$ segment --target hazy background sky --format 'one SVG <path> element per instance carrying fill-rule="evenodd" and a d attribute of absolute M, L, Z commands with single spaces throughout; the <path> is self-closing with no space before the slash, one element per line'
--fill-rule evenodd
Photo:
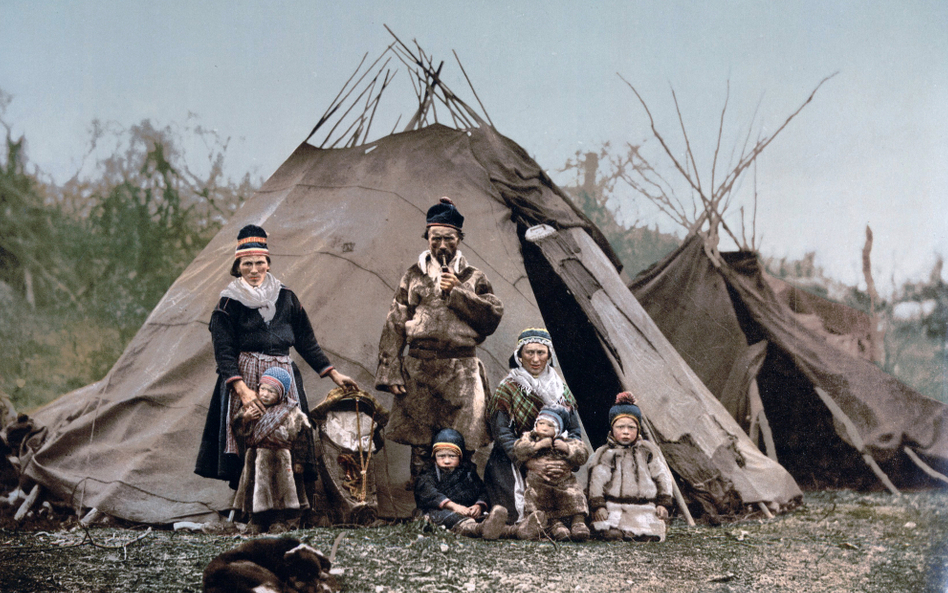
<path fill-rule="evenodd" d="M 26 1 L 0 0 L 0 89 L 13 97 L 4 119 L 27 138 L 29 160 L 60 182 L 77 172 L 87 147 L 93 118 L 128 126 L 147 118 L 157 125 L 184 124 L 192 112 L 200 123 L 232 139 L 227 157 L 231 175 L 268 177 L 306 135 L 366 52 L 373 60 L 392 40 L 383 22 L 405 41 L 414 40 L 445 65 L 446 81 L 462 98 L 471 96 L 450 51 L 455 49 L 497 129 L 519 143 L 563 184 L 573 178 L 555 172 L 577 151 L 649 139 L 647 117 L 617 73 L 634 84 L 648 103 L 660 129 L 682 147 L 669 90 L 674 87 L 703 173 L 707 177 L 727 82 L 731 83 L 724 141 L 727 151 L 745 134 L 757 107 L 757 130 L 766 135 L 776 129 L 824 77 L 839 71 L 759 159 L 757 228 L 765 255 L 799 257 L 811 249 L 830 275 L 848 283 L 861 283 L 861 251 L 867 222 L 875 232 L 874 261 L 875 282 L 884 293 L 905 280 L 926 278 L 938 254 L 948 254 L 948 3 L 940 1 L 862 2 L 794 2 L 578 1 L 222 2 Z M 671 230 L 672 225 L 628 202 L 622 214 Z M 386 96 L 414 101 L 404 71 Z M 749 179 L 742 203 L 749 205 Z"/>

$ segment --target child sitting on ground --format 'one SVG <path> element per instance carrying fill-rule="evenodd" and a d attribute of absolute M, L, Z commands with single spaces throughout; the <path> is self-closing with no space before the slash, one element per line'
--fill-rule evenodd
<path fill-rule="evenodd" d="M 623 391 L 617 395 L 615 404 L 609 411 L 611 430 L 606 444 L 596 450 L 589 465 L 588 498 L 592 513 L 592 526 L 596 533 L 607 540 L 665 541 L 666 523 L 672 503 L 672 476 L 656 445 L 641 438 L 641 414 L 633 394 Z"/>
<path fill-rule="evenodd" d="M 542 407 L 537 416 L 533 430 L 525 433 L 514 444 L 513 453 L 522 464 L 532 458 L 551 458 L 565 460 L 572 470 L 554 478 L 539 471 L 528 470 L 525 481 L 524 504 L 524 514 L 528 515 L 536 511 L 543 512 L 549 522 L 548 528 L 551 538 L 560 541 L 568 538 L 574 541 L 585 541 L 591 535 L 584 521 L 588 511 L 586 498 L 573 472 L 582 466 L 588 458 L 589 450 L 580 439 L 569 438 L 566 430 L 569 424 L 570 411 L 561 405 L 549 405 Z"/>
<path fill-rule="evenodd" d="M 306 447 L 309 441 L 305 437 L 305 431 L 311 431 L 310 422 L 295 400 L 289 397 L 293 378 L 288 371 L 280 367 L 270 367 L 261 376 L 257 395 L 267 410 L 262 413 L 251 407 L 241 408 L 235 416 L 233 427 L 235 436 L 245 449 L 244 464 L 233 504 L 234 508 L 251 515 L 250 528 L 251 533 L 269 532 L 280 533 L 288 530 L 298 523 L 301 510 L 309 507 L 302 478 L 302 466 L 294 463 L 294 456 L 300 458 L 301 447 Z"/>
<path fill-rule="evenodd" d="M 435 462 L 416 477 L 414 488 L 416 506 L 432 522 L 445 527 L 458 534 L 492 540 L 497 539 L 506 531 L 507 509 L 501 506 L 495 506 L 486 517 L 481 520 L 487 509 L 484 485 L 471 461 L 463 458 L 465 443 L 463 436 L 456 430 L 445 428 L 436 433 L 432 443 L 431 454 Z"/>

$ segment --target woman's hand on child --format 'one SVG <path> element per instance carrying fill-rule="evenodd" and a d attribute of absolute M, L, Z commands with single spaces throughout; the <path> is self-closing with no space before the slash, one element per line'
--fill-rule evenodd
<path fill-rule="evenodd" d="M 246 418 L 252 420 L 257 420 L 262 417 L 263 413 L 262 409 L 263 405 L 261 401 L 256 398 L 250 402 L 249 406 L 246 410 L 245 415 Z"/>
<path fill-rule="evenodd" d="M 529 470 L 540 474 L 543 479 L 549 482 L 554 482 L 560 479 L 570 471 L 570 468 L 566 461 L 561 459 L 551 459 L 545 458 L 543 459 L 535 458 L 527 460 L 526 465 Z"/>
<path fill-rule="evenodd" d="M 258 397 L 257 392 L 249 388 L 243 380 L 238 379 L 231 385 L 240 399 L 242 405 L 246 410 L 244 413 L 246 418 L 253 419 L 257 419 L 261 417 L 265 411 L 265 407 Z"/>

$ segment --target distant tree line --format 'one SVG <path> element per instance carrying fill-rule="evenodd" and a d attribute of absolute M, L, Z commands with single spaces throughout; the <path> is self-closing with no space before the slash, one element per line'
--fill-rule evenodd
<path fill-rule="evenodd" d="M 126 130 L 94 122 L 89 157 L 104 145 L 115 146 L 111 154 L 91 160 L 73 178 L 59 185 L 28 163 L 25 137 L 14 138 L 2 116 L 10 98 L 0 92 L 0 123 L 5 128 L 4 148 L 0 161 L 0 338 L 5 346 L 0 357 L 0 387 L 19 409 L 27 409 L 103 377 L 168 288 L 255 187 L 248 175 L 239 181 L 227 179 L 223 171 L 226 143 L 198 125 L 181 131 L 171 127 L 157 127 L 147 120 Z M 181 135 L 199 136 L 208 151 L 208 166 L 200 175 L 189 169 L 180 146 L 188 139 Z"/>

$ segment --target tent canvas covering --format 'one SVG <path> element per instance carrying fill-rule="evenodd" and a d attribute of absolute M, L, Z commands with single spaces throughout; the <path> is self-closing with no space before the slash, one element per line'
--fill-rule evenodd
<path fill-rule="evenodd" d="M 865 359 L 866 348 L 860 345 L 868 334 L 868 320 L 848 308 L 790 288 L 763 273 L 755 252 L 720 253 L 721 265 L 717 267 L 707 255 L 704 239 L 697 233 L 657 264 L 642 273 L 630 284 L 634 295 L 695 373 L 746 429 L 750 420 L 752 391 L 757 391 L 773 434 L 776 458 L 806 487 L 878 487 L 878 480 L 861 457 L 862 451 L 874 458 L 897 486 L 924 485 L 929 479 L 905 456 L 906 447 L 943 474 L 948 466 L 948 406 L 915 392 Z"/>

